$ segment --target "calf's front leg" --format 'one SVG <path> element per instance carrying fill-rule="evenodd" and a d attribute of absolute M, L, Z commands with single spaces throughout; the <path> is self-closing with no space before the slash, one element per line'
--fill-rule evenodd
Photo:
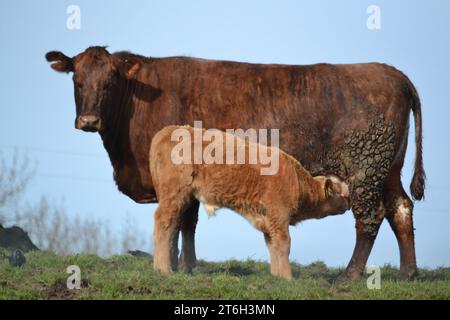
<path fill-rule="evenodd" d="M 176 267 L 178 252 L 178 247 L 173 245 L 178 238 L 178 232 L 180 228 L 181 218 L 182 211 L 180 207 L 163 203 L 161 203 L 155 211 L 154 234 L 154 269 L 163 273 L 168 274 L 172 273 Z"/>
<path fill-rule="evenodd" d="M 282 228 L 277 228 L 267 233 L 264 234 L 266 243 L 269 249 L 271 260 L 271 275 L 278 276 L 290 280 L 292 279 L 292 274 L 291 267 L 289 262 L 290 246 L 290 236 L 289 232 L 288 225 L 287 225 Z"/>

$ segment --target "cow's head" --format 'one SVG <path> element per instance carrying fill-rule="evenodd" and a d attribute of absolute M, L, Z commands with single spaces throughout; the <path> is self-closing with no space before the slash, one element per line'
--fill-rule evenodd
<path fill-rule="evenodd" d="M 110 103 L 111 94 L 115 84 L 123 77 L 129 79 L 133 78 L 140 68 L 140 62 L 127 59 L 123 59 L 110 54 L 105 47 L 90 47 L 83 52 L 72 58 L 68 57 L 62 53 L 57 51 L 51 51 L 46 54 L 47 61 L 52 62 L 51 66 L 55 71 L 68 73 L 73 71 L 73 77 L 76 107 L 76 111 L 75 128 L 90 132 L 100 131 L 104 126 L 102 121 Z"/>

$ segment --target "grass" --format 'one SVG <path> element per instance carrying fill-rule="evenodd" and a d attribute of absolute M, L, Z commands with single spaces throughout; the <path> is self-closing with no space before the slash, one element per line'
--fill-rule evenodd
<path fill-rule="evenodd" d="M 154 272 L 152 268 L 152 259 L 147 257 L 141 258 L 125 255 L 103 259 L 94 255 L 81 255 L 59 256 L 49 252 L 31 252 L 26 255 L 27 263 L 19 268 L 12 267 L 6 259 L 0 260 L 0 299 L 450 299 L 450 268 L 440 268 L 432 270 L 421 269 L 416 280 L 408 282 L 396 281 L 398 270 L 390 266 L 384 266 L 381 271 L 382 281 L 380 290 L 368 290 L 365 278 L 348 283 L 335 284 L 335 280 L 344 270 L 328 267 L 323 263 L 319 262 L 306 266 L 293 264 L 294 281 L 288 281 L 271 276 L 268 263 L 252 261 L 230 261 L 215 263 L 200 261 L 192 275 L 178 273 L 168 276 Z M 66 286 L 67 275 L 66 268 L 70 265 L 80 266 L 82 282 L 80 290 L 68 290 Z"/>

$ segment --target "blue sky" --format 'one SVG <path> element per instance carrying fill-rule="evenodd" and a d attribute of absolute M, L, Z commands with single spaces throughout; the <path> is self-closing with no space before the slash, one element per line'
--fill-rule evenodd
<path fill-rule="evenodd" d="M 57 49 L 72 57 L 91 45 L 109 45 L 110 51 L 127 50 L 150 56 L 187 55 L 206 58 L 268 63 L 308 64 L 321 62 L 346 63 L 376 61 L 391 64 L 405 72 L 416 86 L 422 99 L 424 128 L 424 159 L 428 182 L 426 202 L 415 203 L 416 244 L 419 266 L 450 265 L 450 210 L 446 202 L 450 193 L 450 175 L 446 170 L 450 147 L 446 132 L 450 124 L 450 2 L 445 0 L 389 1 L 332 1 L 157 1 L 5 1 L 0 2 L 0 40 L 2 44 L 0 64 L 0 152 L 6 159 L 12 156 L 14 148 L 24 149 L 37 164 L 37 174 L 27 194 L 26 200 L 32 204 L 44 194 L 53 201 L 64 205 L 69 213 L 107 220 L 119 231 L 128 214 L 135 219 L 148 240 L 148 246 L 140 249 L 149 250 L 155 205 L 139 205 L 117 191 L 112 179 L 112 169 L 98 134 L 88 134 L 74 129 L 75 108 L 71 77 L 52 71 L 43 57 L 47 51 Z M 268 259 L 262 235 L 236 214 L 223 210 L 216 218 L 208 219 L 202 208 L 196 237 L 198 257 L 209 260 L 223 260 L 229 258 Z M 343 266 L 349 261 L 354 245 L 354 220 L 351 213 L 318 221 L 307 221 L 292 229 L 291 259 L 303 263 L 322 260 L 330 265 Z M 368 264 L 398 263 L 398 248 L 393 234 L 386 222 L 384 222 Z M 381 8 L 381 30 L 370 30 L 366 27 L 367 7 L 373 3 Z M 73 3 L 81 8 L 81 30 L 68 30 L 66 9 Z M 403 175 L 404 186 L 409 186 L 414 158 L 413 130 L 412 129 Z"/>

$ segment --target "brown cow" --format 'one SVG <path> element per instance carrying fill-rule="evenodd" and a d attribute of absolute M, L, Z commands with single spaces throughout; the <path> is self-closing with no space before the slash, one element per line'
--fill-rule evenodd
<path fill-rule="evenodd" d="M 159 204 L 155 214 L 154 241 L 154 268 L 164 273 L 171 273 L 177 267 L 178 253 L 172 245 L 180 226 L 182 216 L 186 208 L 190 207 L 193 201 L 197 200 L 203 203 L 210 216 L 219 208 L 229 208 L 239 213 L 251 222 L 255 228 L 262 232 L 269 250 L 271 259 L 271 274 L 289 279 L 293 278 L 289 262 L 290 243 L 289 226 L 304 220 L 314 218 L 319 219 L 331 214 L 342 213 L 349 209 L 349 190 L 346 184 L 334 176 L 322 176 L 312 177 L 297 160 L 275 147 L 268 148 L 255 142 L 250 142 L 233 135 L 216 130 L 214 147 L 212 153 L 227 149 L 231 160 L 236 159 L 239 152 L 248 159 L 251 153 L 271 153 L 277 162 L 276 170 L 263 176 L 261 170 L 264 165 L 257 161 L 253 163 L 232 161 L 226 164 L 225 154 L 215 155 L 214 160 L 209 163 L 204 161 L 194 162 L 195 136 L 203 136 L 205 130 L 188 126 L 168 126 L 157 133 L 152 140 L 149 158 L 150 170 Z M 183 153 L 190 153 L 184 162 L 175 163 L 172 153 L 180 143 L 184 147 Z M 186 133 L 183 140 L 179 142 L 174 135 L 178 131 Z M 198 143 L 207 152 L 209 143 L 204 139 Z"/>
<path fill-rule="evenodd" d="M 194 120 L 202 120 L 204 127 L 224 130 L 228 128 L 280 128 L 280 148 L 301 162 L 304 167 L 314 175 L 335 174 L 349 183 L 356 226 L 356 245 L 346 272 L 347 277 L 356 277 L 362 274 L 382 220 L 387 218 L 397 238 L 400 250 L 400 278 L 410 278 L 416 271 L 412 211 L 413 205 L 403 188 L 400 177 L 406 152 L 410 111 L 414 114 L 416 138 L 416 154 L 414 174 L 410 187 L 413 198 L 420 200 L 423 196 L 425 175 L 422 160 L 422 123 L 420 102 L 414 86 L 404 74 L 392 67 L 378 63 L 340 65 L 322 64 L 302 66 L 255 64 L 206 60 L 186 57 L 148 58 L 125 52 L 111 54 L 103 47 L 91 47 L 72 58 L 54 50 L 46 54 L 47 61 L 53 61 L 52 68 L 61 72 L 73 72 L 76 107 L 76 127 L 83 130 L 99 132 L 114 168 L 114 176 L 119 190 L 141 203 L 157 201 L 148 165 L 148 153 L 152 137 L 161 128 L 174 124 L 192 124 Z M 194 202 L 183 217 L 181 228 L 183 239 L 180 259 L 181 269 L 189 271 L 195 264 L 194 235 L 198 214 L 198 202 Z"/>

